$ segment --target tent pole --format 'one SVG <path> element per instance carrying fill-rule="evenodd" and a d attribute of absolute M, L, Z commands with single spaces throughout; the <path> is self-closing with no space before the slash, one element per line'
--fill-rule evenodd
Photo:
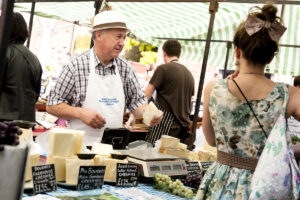
<path fill-rule="evenodd" d="M 197 138 L 196 137 L 196 129 L 197 121 L 199 110 L 201 99 L 203 88 L 204 81 L 206 70 L 208 58 L 209 51 L 212 33 L 215 16 L 216 13 L 218 9 L 218 4 L 215 0 L 211 0 L 209 8 L 210 16 L 211 14 L 210 19 L 209 26 L 207 35 L 205 48 L 204 55 L 201 72 L 198 89 L 196 104 L 195 106 L 193 119 L 192 130 L 193 139 Z"/>
<path fill-rule="evenodd" d="M 1 94 L 4 82 L 4 77 L 6 69 L 5 68 L 5 61 L 7 48 L 9 36 L 8 34 L 10 29 L 11 23 L 12 14 L 14 5 L 14 0 L 2 0 L 1 10 L 0 25 L 0 94 Z"/>
<path fill-rule="evenodd" d="M 98 14 L 102 4 L 102 0 L 95 0 L 94 5 L 95 11 L 95 15 L 97 15 Z M 91 38 L 90 48 L 92 48 L 94 45 L 93 38 Z"/>
<path fill-rule="evenodd" d="M 227 75 L 227 68 L 228 62 L 229 52 L 232 46 L 232 42 L 227 42 L 227 44 L 226 49 L 227 47 L 225 62 L 223 74 L 223 78 L 225 78 Z"/>
<path fill-rule="evenodd" d="M 35 2 L 32 2 L 30 17 L 29 26 L 29 35 L 28 37 L 26 46 L 29 48 L 30 44 L 32 30 L 33 20 L 35 8 Z"/>

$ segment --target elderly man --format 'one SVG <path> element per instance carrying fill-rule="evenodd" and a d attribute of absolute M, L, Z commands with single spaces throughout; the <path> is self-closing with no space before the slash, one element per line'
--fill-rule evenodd
<path fill-rule="evenodd" d="M 136 73 L 126 60 L 118 57 L 123 48 L 128 30 L 122 14 L 116 11 L 104 11 L 95 16 L 91 32 L 94 43 L 94 47 L 88 51 L 79 56 L 74 58 L 70 63 L 64 66 L 58 78 L 56 85 L 51 89 L 47 107 L 47 112 L 60 118 L 70 120 L 70 128 L 74 129 L 85 130 L 85 145 L 91 146 L 93 142 L 100 142 L 103 134 L 104 128 L 117 128 L 122 127 L 123 115 L 126 108 L 133 113 L 135 117 L 141 118 L 147 104 L 147 99 L 141 89 L 137 78 Z M 157 124 L 162 120 L 163 113 L 160 111 L 158 116 L 154 117 L 151 122 L 152 127 Z"/>

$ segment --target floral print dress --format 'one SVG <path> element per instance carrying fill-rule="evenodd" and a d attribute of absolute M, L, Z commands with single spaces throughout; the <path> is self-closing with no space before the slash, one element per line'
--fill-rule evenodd
<path fill-rule="evenodd" d="M 223 79 L 216 82 L 211 93 L 209 105 L 209 110 L 213 128 L 215 133 L 217 149 L 220 151 L 245 157 L 254 157 L 259 158 L 263 150 L 266 138 L 257 121 L 249 107 L 246 101 L 240 100 L 230 93 L 227 86 L 228 79 Z M 217 200 L 221 199 L 230 200 L 236 199 L 241 200 L 247 200 L 251 192 L 251 181 L 253 172 L 249 170 L 237 168 L 215 162 L 210 167 L 203 178 L 195 199 Z M 265 97 L 259 100 L 253 100 L 249 101 L 261 124 L 262 124 L 268 136 L 277 118 L 286 98 L 288 98 L 288 85 L 281 83 L 276 83 L 271 92 Z"/>

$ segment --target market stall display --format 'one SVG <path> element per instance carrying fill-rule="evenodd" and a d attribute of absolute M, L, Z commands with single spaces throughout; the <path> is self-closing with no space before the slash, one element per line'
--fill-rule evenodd
<path fill-rule="evenodd" d="M 184 186 L 182 182 L 178 179 L 175 180 L 175 181 L 170 178 L 169 176 L 157 173 L 156 175 L 155 173 L 154 179 L 156 184 L 154 188 L 180 196 L 186 198 L 190 199 L 194 197 L 192 196 L 195 196 L 192 189 L 185 187 Z"/>
<path fill-rule="evenodd" d="M 128 160 L 129 162 L 141 165 L 140 174 L 140 176 L 145 177 L 153 177 L 156 173 L 160 173 L 165 174 L 171 176 L 186 175 L 187 173 L 186 163 L 184 159 L 181 157 L 174 156 L 160 153 L 152 149 L 147 149 L 143 150 L 129 150 L 125 152 L 128 156 Z"/>

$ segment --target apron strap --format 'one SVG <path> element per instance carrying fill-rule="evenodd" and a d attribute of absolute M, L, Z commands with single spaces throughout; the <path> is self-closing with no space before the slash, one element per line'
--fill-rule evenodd
<path fill-rule="evenodd" d="M 174 117 L 172 113 L 167 111 L 157 102 L 155 102 L 156 105 L 159 110 L 163 111 L 164 115 L 162 120 L 158 125 L 151 127 L 148 129 L 148 133 L 145 139 L 148 142 L 153 144 L 158 140 L 160 139 L 162 135 L 168 135 L 172 124 L 174 119 Z"/>

